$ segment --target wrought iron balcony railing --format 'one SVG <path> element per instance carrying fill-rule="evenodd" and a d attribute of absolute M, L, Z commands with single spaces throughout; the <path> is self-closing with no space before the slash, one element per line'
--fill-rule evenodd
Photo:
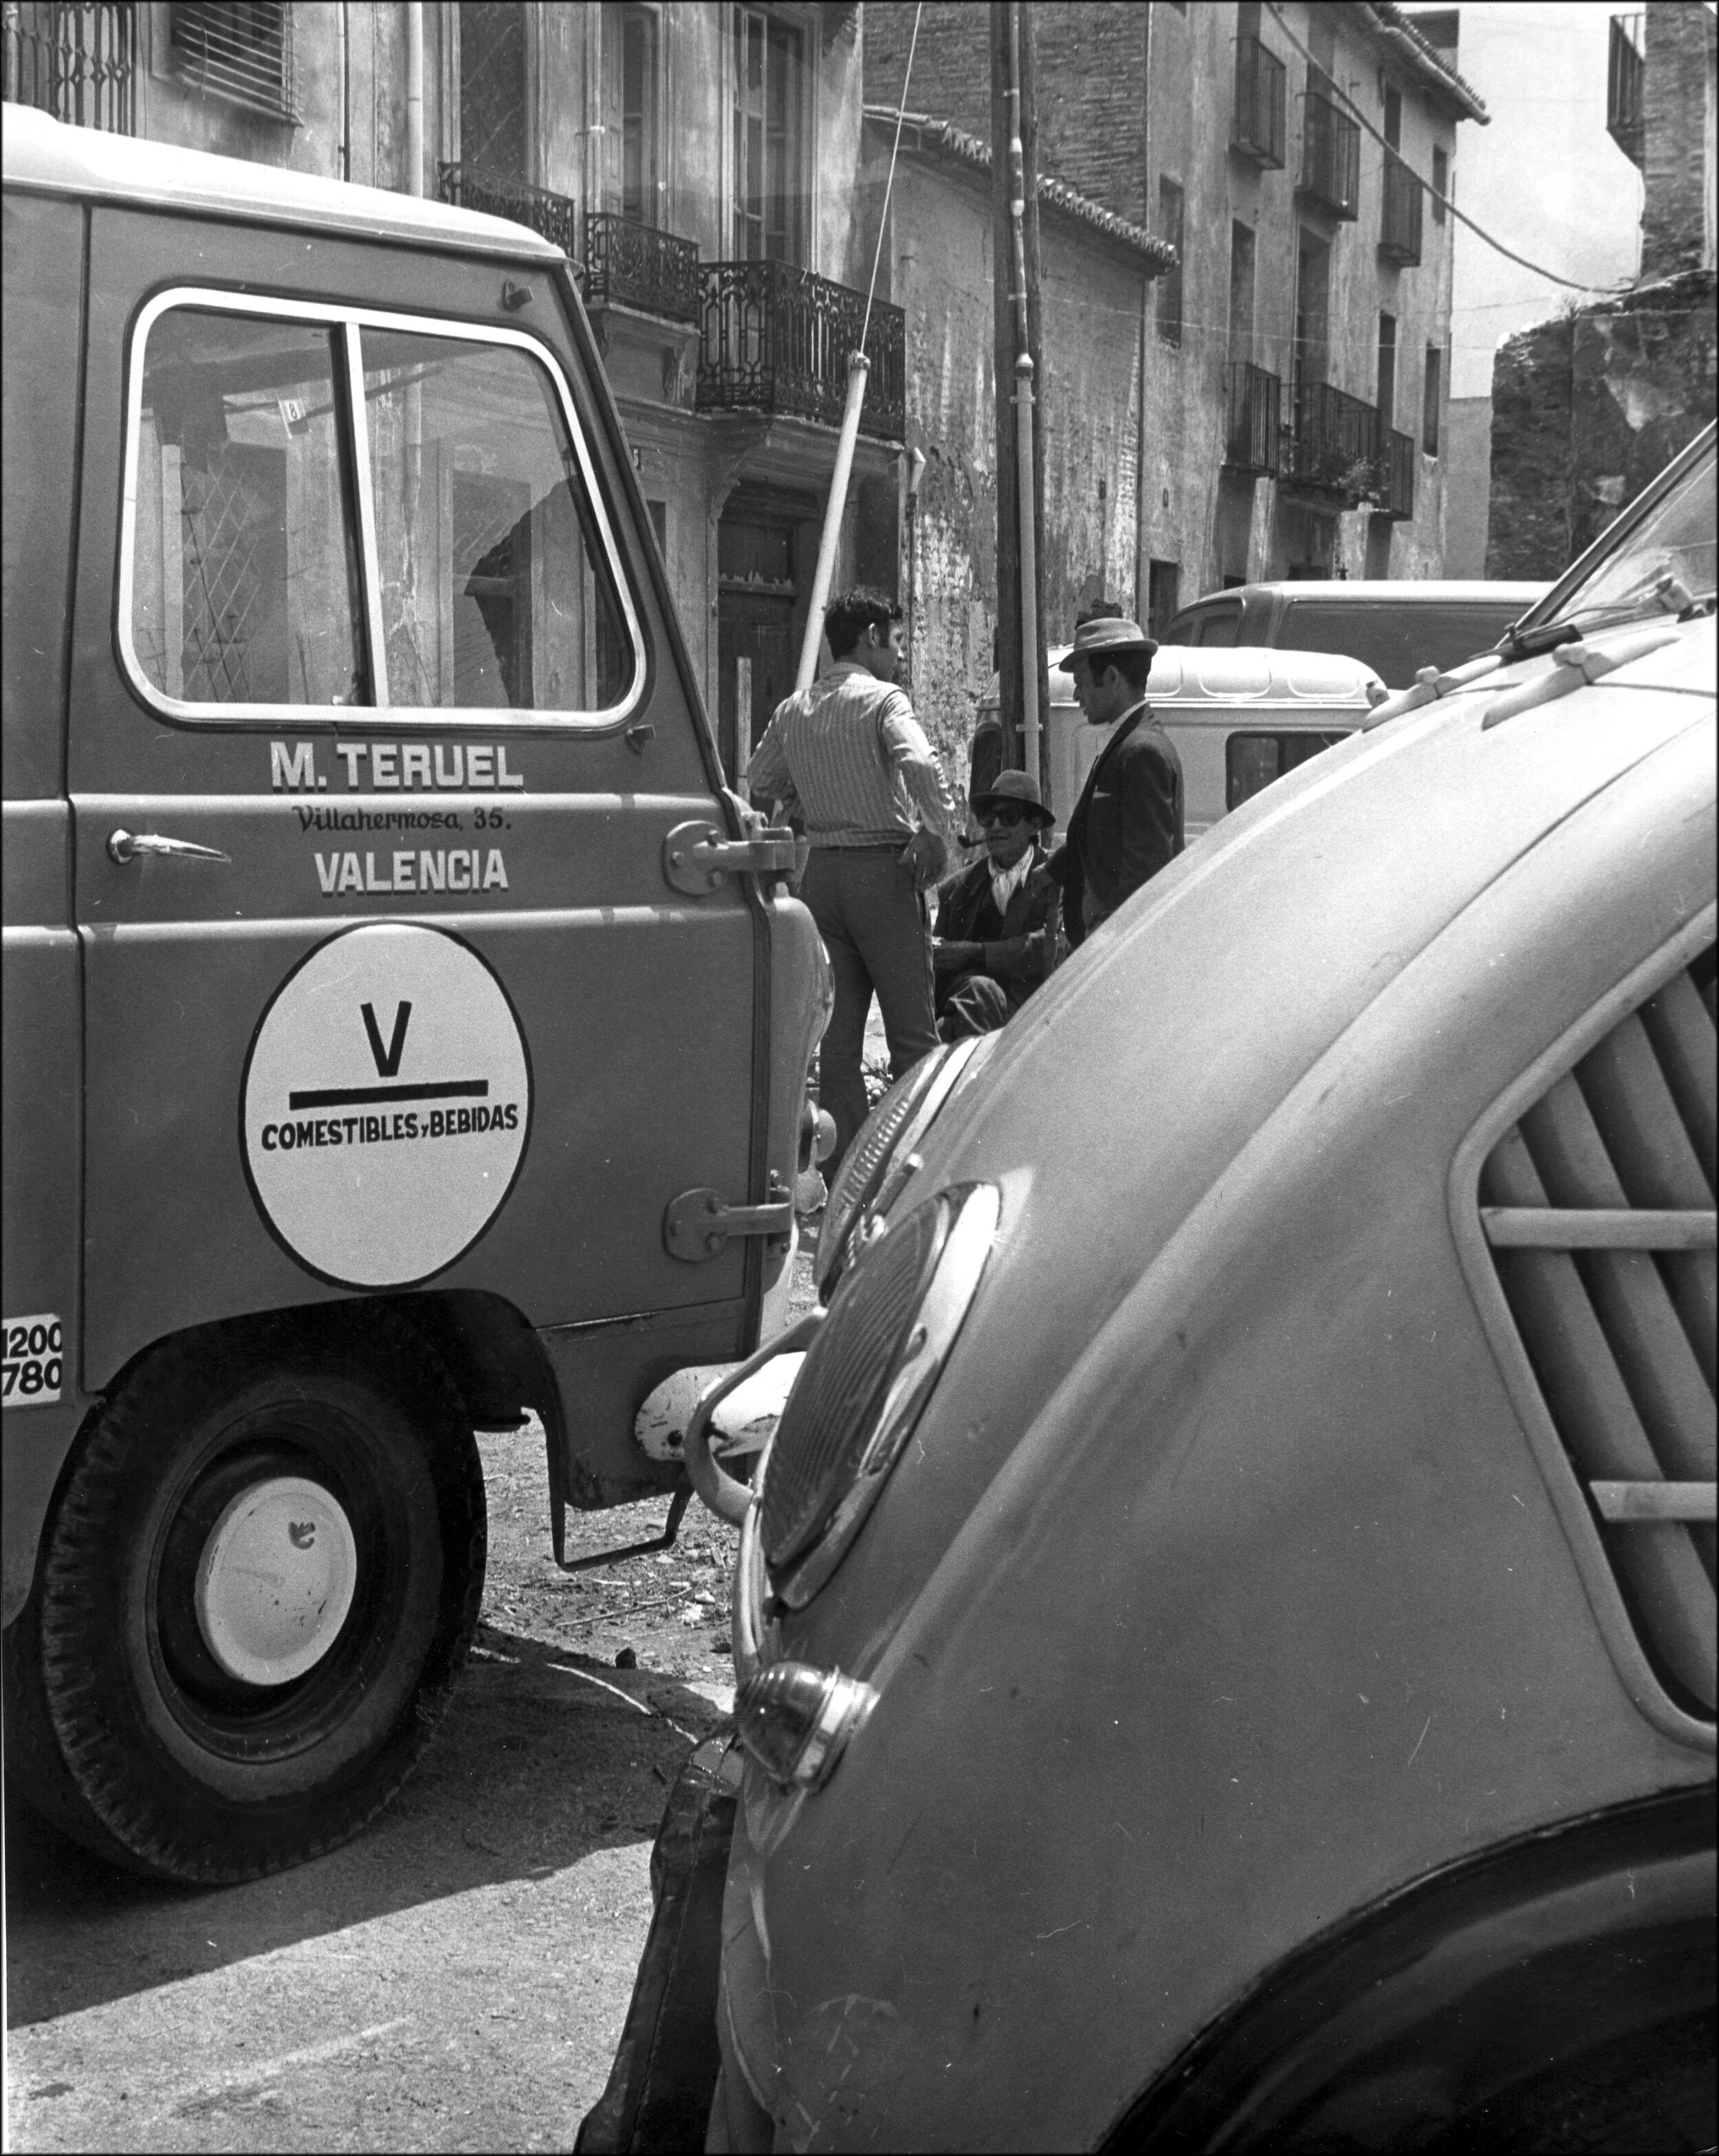
<path fill-rule="evenodd" d="M 136 13 L 129 0 L 97 0 L 97 4 L 59 4 L 58 0 L 9 0 L 0 13 L 0 38 L 3 38 L 3 92 L 5 100 L 38 109 L 69 123 L 126 135 L 135 130 Z"/>
<path fill-rule="evenodd" d="M 593 306 L 612 302 L 691 324 L 700 320 L 702 298 L 697 244 L 612 213 L 589 213 L 585 220 L 586 299 Z"/>
<path fill-rule="evenodd" d="M 702 340 L 695 400 L 699 409 L 743 408 L 796 414 L 833 425 L 839 424 L 845 401 L 849 355 L 859 345 L 865 314 L 865 295 L 783 261 L 761 259 L 721 262 L 703 266 Z M 874 303 L 865 349 L 871 364 L 860 429 L 875 438 L 901 439 L 905 424 L 905 313 L 895 305 Z"/>
<path fill-rule="evenodd" d="M 1415 267 L 1422 259 L 1423 187 L 1419 180 L 1398 157 L 1388 151 L 1383 168 L 1383 208 L 1378 252 L 1398 267 Z"/>
<path fill-rule="evenodd" d="M 570 198 L 469 165 L 438 162 L 439 190 L 442 201 L 526 224 L 577 259 L 581 235 L 577 206 Z"/>
<path fill-rule="evenodd" d="M 1249 362 L 1232 362 L 1229 367 L 1228 413 L 1224 462 L 1228 468 L 1244 474 L 1275 475 L 1278 469 L 1281 426 L 1281 386 L 1279 377 Z"/>
<path fill-rule="evenodd" d="M 1417 455 L 1414 437 L 1392 429 L 1388 432 L 1385 463 L 1384 512 L 1391 521 L 1410 521 L 1414 514 L 1414 496 Z"/>
<path fill-rule="evenodd" d="M 1297 192 L 1318 203 L 1340 220 L 1352 221 L 1358 217 L 1359 197 L 1360 127 L 1321 91 L 1310 90 L 1304 96 L 1302 159 Z"/>
<path fill-rule="evenodd" d="M 1293 424 L 1286 439 L 1280 476 L 1285 483 L 1334 501 L 1347 509 L 1375 500 L 1383 490 L 1380 415 L 1377 408 L 1325 383 L 1301 382 L 1295 393 Z"/>
<path fill-rule="evenodd" d="M 1612 17 L 1609 29 L 1607 114 L 1607 129 L 1618 146 L 1639 168 L 1645 161 L 1645 13 L 1640 12 Z"/>
<path fill-rule="evenodd" d="M 1286 72 L 1283 63 L 1256 37 L 1243 36 L 1237 39 L 1235 99 L 1230 147 L 1262 167 L 1277 169 L 1285 165 Z"/>

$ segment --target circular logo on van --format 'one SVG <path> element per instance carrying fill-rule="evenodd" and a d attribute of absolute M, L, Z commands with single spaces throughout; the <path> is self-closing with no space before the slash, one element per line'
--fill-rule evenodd
<path fill-rule="evenodd" d="M 285 980 L 269 1005 L 250 1047 L 242 1083 L 241 1139 L 255 1201 L 277 1237 L 301 1263 L 331 1282 L 359 1288 L 415 1285 L 447 1267 L 474 1244 L 505 1201 L 522 1160 L 531 1117 L 531 1074 L 525 1044 L 510 1001 L 490 968 L 467 945 L 444 930 L 378 923 L 343 932 L 319 947 Z"/>

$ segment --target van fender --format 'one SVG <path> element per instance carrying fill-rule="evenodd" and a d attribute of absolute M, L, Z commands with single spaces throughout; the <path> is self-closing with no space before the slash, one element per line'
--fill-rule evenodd
<path fill-rule="evenodd" d="M 1715 1834 L 1712 1787 L 1703 1784 L 1566 1821 L 1440 1868 L 1357 1912 L 1286 1957 L 1214 2021 L 1128 2105 L 1099 2145 L 1106 2151 L 1286 2151 L 1439 2147 L 1454 2130 L 1467 2146 L 1523 2146 L 1571 2107 L 1629 2101 L 1629 2079 L 1651 2078 L 1655 2116 L 1713 2103 Z"/>

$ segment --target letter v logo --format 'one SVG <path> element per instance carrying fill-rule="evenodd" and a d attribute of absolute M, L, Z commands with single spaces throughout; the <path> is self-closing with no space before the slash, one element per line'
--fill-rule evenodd
<path fill-rule="evenodd" d="M 361 1007 L 366 1032 L 378 1075 L 390 1080 L 398 1074 L 412 1005 L 409 1001 L 401 1001 L 398 1005 L 392 1038 L 385 1051 L 372 1005 L 367 1001 Z"/>

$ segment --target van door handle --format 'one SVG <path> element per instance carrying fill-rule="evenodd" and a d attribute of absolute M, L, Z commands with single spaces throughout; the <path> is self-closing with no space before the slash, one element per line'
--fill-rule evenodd
<path fill-rule="evenodd" d="M 121 829 L 112 831 L 107 842 L 107 851 L 115 863 L 124 865 L 140 855 L 148 855 L 210 860 L 229 864 L 231 857 L 223 851 L 190 842 L 151 834 L 133 834 Z"/>

